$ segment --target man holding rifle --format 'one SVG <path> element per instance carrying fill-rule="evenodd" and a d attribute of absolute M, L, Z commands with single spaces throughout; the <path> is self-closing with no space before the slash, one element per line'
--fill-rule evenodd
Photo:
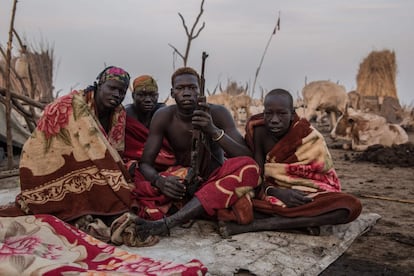
<path fill-rule="evenodd" d="M 203 87 L 204 81 L 195 70 L 189 67 L 183 67 L 175 71 L 171 78 L 172 84 L 171 95 L 177 103 L 159 110 L 155 113 L 150 126 L 150 132 L 139 167 L 143 180 L 135 181 L 138 205 L 138 213 L 141 218 L 136 218 L 136 233 L 142 240 L 151 235 L 163 235 L 168 234 L 171 228 L 197 218 L 204 217 L 235 221 L 239 223 L 249 223 L 253 218 L 250 197 L 259 180 L 259 169 L 254 160 L 250 157 L 252 153 L 246 145 L 243 138 L 237 129 L 230 113 L 224 106 L 211 104 L 199 100 L 203 94 Z M 154 162 L 160 150 L 164 136 L 169 141 L 177 161 L 175 165 L 163 172 L 158 172 L 154 167 Z M 194 168 L 194 164 L 199 164 L 200 168 Z M 203 67 L 206 56 L 203 53 Z M 193 162 L 195 157 L 199 158 L 198 162 Z M 202 135 L 194 135 L 198 130 Z M 196 185 L 194 194 L 191 190 Z"/>

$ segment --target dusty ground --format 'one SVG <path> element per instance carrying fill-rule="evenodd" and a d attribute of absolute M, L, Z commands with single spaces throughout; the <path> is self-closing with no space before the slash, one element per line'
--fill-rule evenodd
<path fill-rule="evenodd" d="M 327 142 L 332 154 L 337 171 L 342 182 L 343 191 L 355 195 L 361 199 L 364 208 L 363 212 L 374 212 L 380 214 L 382 217 L 371 231 L 358 238 L 344 254 L 321 274 L 322 276 L 339 275 L 414 275 L 414 235 L 412 231 L 414 227 L 414 168 L 413 164 L 414 156 L 414 145 L 393 152 L 385 152 L 380 149 L 374 149 L 368 153 L 362 154 L 339 149 L 339 144 L 327 138 Z M 0 179 L 0 188 L 16 185 L 15 177 L 6 179 Z M 414 133 L 410 133 L 410 141 L 414 143 Z M 399 158 L 391 159 L 397 151 Z M 0 169 L 4 169 L 6 163 L 2 162 Z M 355 161 L 358 159 L 367 159 L 371 161 Z M 381 162 L 386 164 L 377 164 L 373 161 Z M 406 160 L 403 162 L 395 162 L 399 160 Z"/>
<path fill-rule="evenodd" d="M 330 147 L 336 169 L 342 182 L 343 191 L 354 194 L 363 202 L 363 212 L 374 212 L 380 214 L 382 217 L 371 231 L 358 238 L 344 254 L 320 275 L 326 276 L 331 275 L 414 275 L 414 235 L 412 230 L 414 226 L 414 145 L 400 147 L 391 152 L 376 148 L 362 154 L 338 149 L 338 145 L 327 138 L 327 142 Z M 409 133 L 410 141 L 414 144 L 414 133 Z M 371 161 L 355 161 L 358 159 L 363 159 Z M 393 158 L 397 154 L 400 158 Z"/>

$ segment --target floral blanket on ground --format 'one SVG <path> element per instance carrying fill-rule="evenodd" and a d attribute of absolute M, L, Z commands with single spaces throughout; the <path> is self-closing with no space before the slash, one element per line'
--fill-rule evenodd
<path fill-rule="evenodd" d="M 93 97 L 93 92 L 75 91 L 58 99 L 46 107 L 36 129 L 24 145 L 20 162 L 20 170 L 21 194 L 17 196 L 16 203 L 27 214 L 51 214 L 65 221 L 72 220 L 84 215 L 111 215 L 120 214 L 129 210 L 131 182 L 125 168 L 119 152 L 124 151 L 124 144 L 126 112 L 122 106 L 118 106 L 112 114 L 109 130 L 105 132 L 98 119 L 96 114 Z"/>
<path fill-rule="evenodd" d="M 264 175 L 266 184 L 265 188 L 270 185 L 277 186 L 283 188 L 289 188 L 301 190 L 311 194 L 323 192 L 338 192 L 342 189 L 334 167 L 332 159 L 323 136 L 305 119 L 300 119 L 296 114 L 288 132 L 267 154 L 264 167 Z M 249 146 L 253 149 L 253 135 L 255 127 L 264 125 L 264 118 L 263 113 L 252 116 L 246 125 L 246 140 Z M 284 205 L 284 203 L 273 197 L 266 197 L 266 201 L 274 201 L 273 203 L 279 205 Z"/>
<path fill-rule="evenodd" d="M 0 218 L 0 275 L 7 275 L 116 275 L 203 275 L 207 273 L 207 268 L 199 261 L 194 259 L 185 264 L 179 264 L 168 261 L 160 261 L 134 254 L 102 242 L 50 215 L 33 215 L 17 217 L 6 217 Z"/>

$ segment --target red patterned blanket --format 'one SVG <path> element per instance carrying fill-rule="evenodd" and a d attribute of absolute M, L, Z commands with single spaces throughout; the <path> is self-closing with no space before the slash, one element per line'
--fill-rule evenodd
<path fill-rule="evenodd" d="M 179 264 L 168 261 L 156 260 L 128 252 L 100 241 L 51 215 L 33 215 L 35 216 L 7 217 L 0 218 L 0 275 L 61 275 L 65 273 L 72 275 L 200 275 L 206 275 L 207 269 L 200 261 L 194 259 L 185 264 Z"/>

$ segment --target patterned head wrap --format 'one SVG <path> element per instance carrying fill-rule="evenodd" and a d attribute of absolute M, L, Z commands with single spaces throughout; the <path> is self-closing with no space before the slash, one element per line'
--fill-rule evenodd
<path fill-rule="evenodd" d="M 130 75 L 123 69 L 118 67 L 112 66 L 110 66 L 106 68 L 97 76 L 97 80 L 98 84 L 101 84 L 108 80 L 116 80 L 122 82 L 128 87 L 129 87 L 130 79 Z"/>
<path fill-rule="evenodd" d="M 151 76 L 147 75 L 141 75 L 143 76 L 139 76 L 133 80 L 133 93 L 142 92 L 147 92 L 152 93 L 150 92 L 157 93 L 158 91 L 158 87 L 156 82 Z"/>

